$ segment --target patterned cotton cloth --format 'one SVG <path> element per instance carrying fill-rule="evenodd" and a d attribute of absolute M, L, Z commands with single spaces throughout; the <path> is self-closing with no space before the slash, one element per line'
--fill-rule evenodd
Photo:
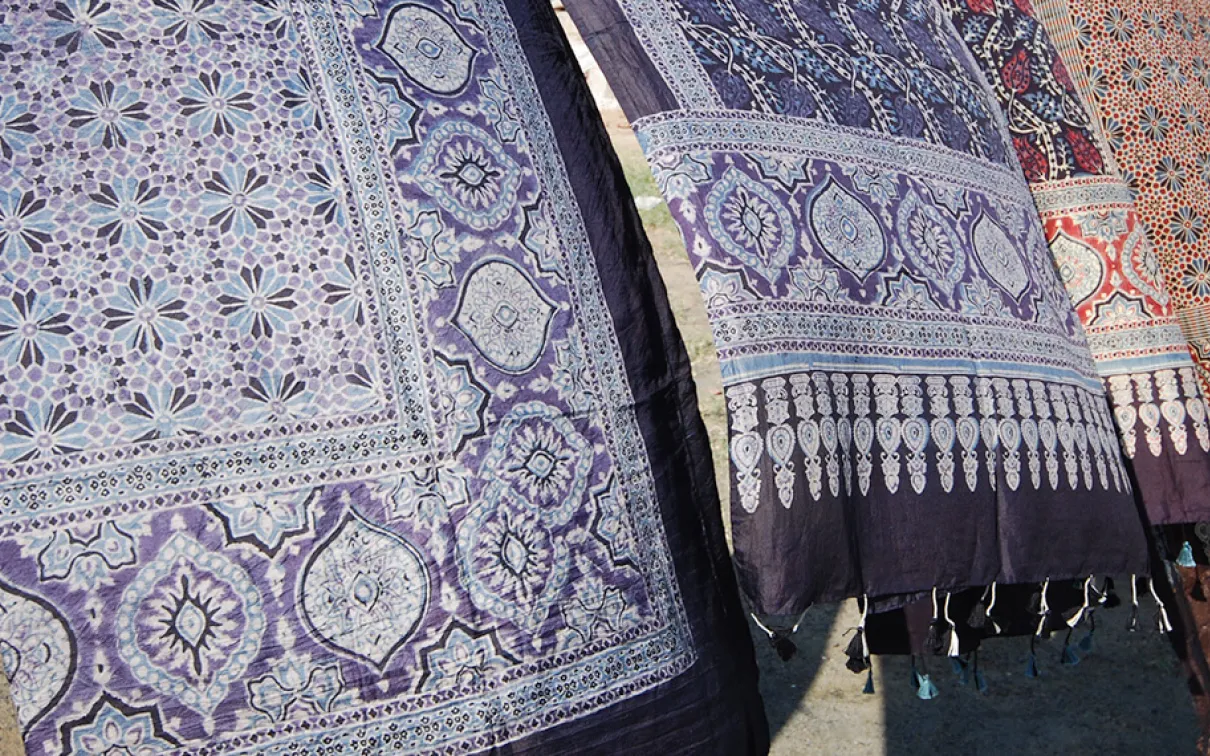
<path fill-rule="evenodd" d="M 372 2 L 365 0 L 5 0 L 0 7 L 0 652 L 30 753 L 380 753 L 464 753 L 507 745 L 516 754 L 600 750 L 763 752 L 767 740 L 751 651 L 726 555 L 708 455 L 683 352 L 619 168 L 546 1 Z"/>
<path fill-rule="evenodd" d="M 1210 386 L 1210 259 L 1206 250 L 1210 231 L 1210 138 L 1206 122 L 1210 112 L 1210 18 L 1187 0 L 1158 4 L 1144 0 L 1036 0 L 1037 16 L 1046 26 L 1130 187 L 1137 193 L 1138 212 L 1156 249 L 1179 320 L 1192 349 L 1204 389 Z"/>
<path fill-rule="evenodd" d="M 945 7 L 991 85 L 1003 109 L 1012 140 L 1041 214 L 1051 251 L 1089 339 L 1097 368 L 1105 382 L 1123 447 L 1151 525 L 1190 523 L 1210 518 L 1210 437 L 1206 407 L 1185 340 L 1174 313 L 1165 279 L 1129 189 L 1102 154 L 1098 135 L 1066 66 L 1025 0 L 942 0 Z"/>
<path fill-rule="evenodd" d="M 1103 390 L 1063 285 L 1055 274 L 1041 226 L 993 97 L 940 7 L 920 0 L 596 0 L 568 5 L 632 120 L 696 266 L 717 342 L 730 414 L 734 538 L 742 580 L 760 612 L 798 612 L 813 601 L 866 593 L 872 596 L 1144 569 L 1144 541 Z"/>

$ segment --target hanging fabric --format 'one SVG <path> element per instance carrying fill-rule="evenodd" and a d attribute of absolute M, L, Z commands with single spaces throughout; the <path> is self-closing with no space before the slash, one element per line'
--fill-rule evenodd
<path fill-rule="evenodd" d="M 66 0 L 0 9 L 0 473 L 0 647 L 29 753 L 418 753 L 623 751 L 764 753 L 768 743 L 749 638 L 727 556 L 704 428 L 698 416 L 687 359 L 619 166 L 548 1 Z"/>
<path fill-rule="evenodd" d="M 1194 356 L 1204 388 L 1210 385 L 1207 364 L 1210 352 L 1210 262 L 1205 251 L 1210 209 L 1210 138 L 1205 121 L 1210 115 L 1210 74 L 1204 37 L 1208 27 L 1204 16 L 1199 20 L 1196 4 L 1180 0 L 1160 6 L 1141 0 L 1116 1 L 1102 0 L 1036 0 L 1036 16 L 1046 27 L 1126 180 L 1136 194 L 1139 214 L 1153 243 L 1179 319 Z"/>
<path fill-rule="evenodd" d="M 851 0 L 584 0 L 567 5 L 636 130 L 695 266 L 718 346 L 729 414 L 733 533 L 741 581 L 759 611 L 788 615 L 816 601 L 868 594 L 877 612 L 891 595 L 1086 576 L 1145 569 L 1144 540 L 1101 383 L 1059 277 L 996 102 L 940 8 L 922 0 L 888 3 Z"/>
<path fill-rule="evenodd" d="M 1012 141 L 1042 217 L 1050 249 L 1085 330 L 1115 416 L 1121 442 L 1149 522 L 1154 525 L 1189 523 L 1210 518 L 1210 435 L 1206 408 L 1186 342 L 1175 316 L 1165 278 L 1129 188 L 1118 175 L 1063 60 L 1028 4 L 1011 0 L 941 0 L 958 31 L 987 77 L 1005 114 Z"/>

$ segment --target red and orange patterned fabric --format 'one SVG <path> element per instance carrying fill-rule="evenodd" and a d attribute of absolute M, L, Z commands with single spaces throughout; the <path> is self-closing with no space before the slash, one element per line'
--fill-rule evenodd
<path fill-rule="evenodd" d="M 1143 0 L 1037 0 L 1038 17 L 1049 31 L 1074 78 L 1127 183 L 1136 191 L 1138 210 L 1157 253 L 1181 325 L 1193 351 L 1203 386 L 1210 386 L 1210 135 L 1205 118 L 1210 117 L 1210 64 L 1206 56 L 1210 19 L 1197 13 L 1197 6 L 1185 0 L 1160 4 Z"/>
<path fill-rule="evenodd" d="M 1130 458 L 1149 517 L 1154 524 L 1186 523 L 1210 517 L 1210 441 L 1206 408 L 1184 337 L 1176 319 L 1163 274 L 1128 186 L 1118 173 L 1070 72 L 1027 0 L 941 0 L 957 29 L 997 96 L 1014 147 L 1043 220 L 1047 239 L 1069 294 L 1086 331 L 1098 369 L 1109 392 L 1124 450 Z M 1088 81 L 1077 60 L 1076 80 Z"/>

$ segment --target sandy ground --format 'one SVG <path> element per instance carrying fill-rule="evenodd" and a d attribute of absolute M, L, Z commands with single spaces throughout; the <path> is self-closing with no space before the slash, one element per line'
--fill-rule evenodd
<path fill-rule="evenodd" d="M 8 682 L 4 674 L 0 674 L 0 756 L 20 756 L 24 753 L 14 707 L 9 692 Z"/>
<path fill-rule="evenodd" d="M 1155 632 L 1127 633 L 1125 610 L 1100 611 L 1094 652 L 1075 667 L 1060 667 L 1061 638 L 1040 646 L 1041 678 L 1025 678 L 1028 641 L 1009 639 L 987 645 L 979 660 L 990 687 L 986 697 L 960 682 L 947 660 L 939 659 L 929 669 L 942 694 L 931 702 L 918 699 L 909 684 L 909 660 L 900 657 L 875 660 L 875 695 L 863 695 L 864 676 L 853 675 L 844 666 L 844 650 L 858 618 L 854 602 L 811 608 L 795 638 L 800 652 L 787 664 L 775 655 L 760 630 L 752 626 L 762 676 L 761 689 L 774 738 L 772 752 L 777 756 L 826 754 L 908 756 L 951 754 L 1008 756 L 1042 754 L 1148 754 L 1152 756 L 1193 754 L 1197 731 L 1191 703 L 1167 641 Z M 726 492 L 726 420 L 719 370 L 708 324 L 692 268 L 665 204 L 641 211 L 683 336 L 691 356 L 702 414 L 708 427 L 720 489 Z M 658 193 L 635 139 L 619 111 L 604 111 L 603 115 L 640 207 L 653 204 Z M 1143 606 L 1143 617 L 1150 616 L 1151 606 Z"/>

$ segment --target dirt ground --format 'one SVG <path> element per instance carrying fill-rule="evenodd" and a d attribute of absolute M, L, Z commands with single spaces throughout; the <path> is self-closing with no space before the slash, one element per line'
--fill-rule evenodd
<path fill-rule="evenodd" d="M 942 694 L 931 702 L 918 699 L 909 684 L 910 662 L 904 658 L 875 659 L 875 695 L 863 695 L 864 676 L 852 675 L 844 665 L 848 635 L 858 620 L 855 603 L 812 607 L 795 639 L 800 651 L 788 664 L 780 661 L 759 629 L 752 626 L 762 677 L 761 689 L 774 738 L 772 753 L 776 756 L 828 754 L 906 756 L 949 754 L 1009 756 L 1043 754 L 1148 754 L 1154 756 L 1193 754 L 1197 731 L 1191 703 L 1168 642 L 1155 632 L 1127 633 L 1125 610 L 1100 611 L 1094 652 L 1074 667 L 1060 667 L 1061 639 L 1040 646 L 1041 677 L 1026 678 L 1027 639 L 1008 639 L 986 646 L 979 661 L 990 687 L 986 697 L 960 682 L 946 659 L 938 660 L 929 671 Z M 666 206 L 656 202 L 658 192 L 636 141 L 620 111 L 603 112 L 640 209 L 648 232 L 682 333 L 693 362 L 702 414 L 708 427 L 720 489 L 726 492 L 726 421 L 719 368 L 693 270 Z M 1145 605 L 1142 616 L 1150 616 L 1151 606 Z"/>

